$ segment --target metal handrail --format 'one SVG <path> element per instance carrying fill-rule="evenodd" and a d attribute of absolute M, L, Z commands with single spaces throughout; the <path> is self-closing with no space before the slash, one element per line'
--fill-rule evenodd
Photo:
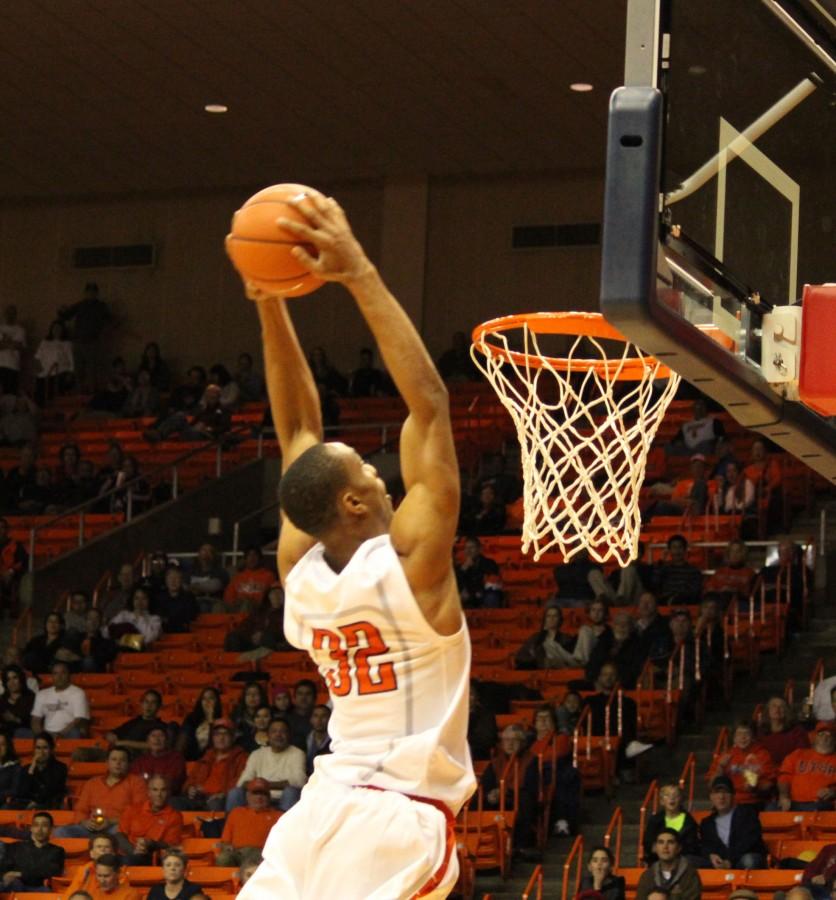
<path fill-rule="evenodd" d="M 240 554 L 239 548 L 240 540 L 240 528 L 243 523 L 251 519 L 256 518 L 271 510 L 279 508 L 279 502 L 276 500 L 259 508 L 243 516 L 234 522 L 233 527 L 233 535 L 232 558 L 233 564 L 237 563 L 238 558 Z"/>
<path fill-rule="evenodd" d="M 172 486 L 172 495 L 175 500 L 179 495 L 178 467 L 188 460 L 214 447 L 216 455 L 216 478 L 222 474 L 222 463 L 223 439 L 213 440 L 189 449 L 170 462 L 162 463 L 146 472 L 138 474 L 132 479 L 78 505 L 62 512 L 44 522 L 30 527 L 29 544 L 29 572 L 34 571 L 35 548 L 38 532 L 70 517 L 78 516 L 79 526 L 79 548 L 85 544 L 84 516 L 90 509 L 118 492 L 122 493 L 127 490 L 128 506 L 126 513 L 126 521 L 132 521 L 132 486 L 144 480 L 151 480 L 169 469 L 173 471 Z M 223 435 L 252 435 L 252 428 L 248 426 L 240 426 Z M 261 458 L 263 454 L 263 442 L 259 439 L 256 458 Z"/>

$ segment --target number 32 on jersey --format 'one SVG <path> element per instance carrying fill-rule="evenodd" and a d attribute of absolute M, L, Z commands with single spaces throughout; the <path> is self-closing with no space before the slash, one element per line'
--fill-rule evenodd
<path fill-rule="evenodd" d="M 319 628 L 313 628 L 313 650 L 326 650 L 337 665 L 325 673 L 330 693 L 337 697 L 345 697 L 353 691 L 361 696 L 397 690 L 397 682 L 393 663 L 388 662 L 375 665 L 377 671 L 373 674 L 370 658 L 387 653 L 389 649 L 377 628 L 367 621 L 361 621 L 338 627 L 335 631 Z"/>

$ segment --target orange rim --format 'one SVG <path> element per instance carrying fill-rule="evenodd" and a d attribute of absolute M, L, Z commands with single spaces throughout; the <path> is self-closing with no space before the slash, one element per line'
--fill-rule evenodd
<path fill-rule="evenodd" d="M 647 370 L 658 366 L 654 378 L 666 378 L 670 376 L 670 370 L 650 354 L 626 359 L 591 359 L 542 356 L 508 349 L 489 340 L 495 335 L 527 327 L 534 334 L 550 334 L 596 338 L 629 343 L 628 339 L 608 322 L 600 313 L 580 312 L 541 312 L 509 315 L 493 319 L 476 326 L 472 333 L 472 341 L 476 349 L 485 356 L 498 357 L 519 366 L 537 368 L 547 365 L 558 371 L 575 371 L 582 372 L 593 370 L 598 374 L 614 380 L 642 380 L 647 374 Z"/>

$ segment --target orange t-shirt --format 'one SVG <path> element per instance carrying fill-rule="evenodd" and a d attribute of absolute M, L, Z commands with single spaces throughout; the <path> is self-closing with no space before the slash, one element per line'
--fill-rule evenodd
<path fill-rule="evenodd" d="M 262 568 L 254 570 L 248 569 L 242 570 L 232 577 L 224 592 L 224 602 L 230 605 L 238 605 L 249 604 L 250 608 L 254 608 L 264 597 L 270 588 L 277 580 L 276 574 L 269 569 Z"/>
<path fill-rule="evenodd" d="M 555 738 L 554 732 L 543 738 L 535 741 L 530 748 L 530 753 L 535 756 L 542 753 L 544 758 L 544 762 L 548 761 L 551 755 L 549 751 L 551 743 Z M 568 754 L 571 750 L 571 745 L 569 737 L 561 732 L 556 735 L 556 758 L 559 759 Z"/>
<path fill-rule="evenodd" d="M 239 807 L 232 810 L 227 817 L 221 838 L 222 843 L 231 844 L 234 848 L 251 847 L 263 847 L 272 827 L 281 815 L 279 811 L 270 808 L 263 810 L 254 810 L 247 807 Z"/>
<path fill-rule="evenodd" d="M 740 804 L 759 802 L 762 798 L 763 790 L 775 781 L 776 773 L 776 767 L 769 752 L 761 744 L 754 743 L 745 751 L 733 745 L 729 753 L 729 762 L 722 768 L 722 773 L 730 778 L 733 784 L 735 792 L 735 803 Z M 759 777 L 753 791 L 749 789 L 744 773 L 747 769 Z"/>
<path fill-rule="evenodd" d="M 78 891 L 86 892 L 93 895 L 93 888 L 98 889 L 95 874 L 95 867 L 93 862 L 89 861 L 75 869 L 69 887 L 61 894 L 65 900 Z M 120 884 L 126 883 L 125 874 L 124 870 L 120 870 Z"/>
<path fill-rule="evenodd" d="M 91 895 L 92 900 L 141 900 L 142 896 L 139 890 L 135 889 L 127 883 L 120 883 L 115 890 L 108 892 L 104 892 L 99 887 L 94 874 L 92 882 L 87 888 L 87 892 Z"/>
<path fill-rule="evenodd" d="M 243 748 L 235 745 L 223 759 L 218 758 L 214 749 L 207 750 L 202 758 L 195 763 L 184 785 L 183 792 L 190 786 L 195 786 L 208 796 L 221 793 L 226 793 L 236 786 L 241 774 L 246 766 L 248 755 Z"/>
<path fill-rule="evenodd" d="M 704 592 L 735 593 L 744 598 L 748 598 L 751 586 L 756 575 L 753 569 L 747 566 L 734 567 L 730 566 L 724 566 L 717 569 L 708 579 L 704 587 Z"/>
<path fill-rule="evenodd" d="M 134 774 L 130 774 L 110 787 L 107 783 L 106 776 L 94 776 L 83 785 L 80 795 L 73 808 L 79 822 L 89 819 L 93 809 L 102 808 L 105 818 L 117 820 L 128 806 L 143 804 L 147 798 L 147 789 L 144 779 Z"/>
<path fill-rule="evenodd" d="M 796 749 L 786 757 L 780 767 L 779 783 L 789 784 L 791 800 L 795 802 L 813 802 L 817 800 L 817 794 L 821 789 L 836 786 L 836 754 L 822 754 L 812 749 Z"/>
<path fill-rule="evenodd" d="M 178 845 L 182 840 L 183 818 L 181 813 L 168 805 L 155 813 L 151 808 L 150 801 L 146 800 L 143 804 L 136 806 L 129 806 L 122 814 L 119 820 L 118 830 L 133 844 L 141 837 L 169 846 Z"/>

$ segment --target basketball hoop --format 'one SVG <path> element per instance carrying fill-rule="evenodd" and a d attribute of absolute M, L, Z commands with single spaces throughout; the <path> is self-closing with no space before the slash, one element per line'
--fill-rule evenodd
<path fill-rule="evenodd" d="M 498 318 L 479 325 L 473 330 L 471 355 L 478 368 L 485 374 L 513 419 L 522 450 L 524 517 L 522 533 L 523 553 L 533 547 L 534 559 L 556 546 L 566 562 L 585 548 L 598 563 L 613 559 L 622 567 L 637 556 L 640 528 L 639 493 L 651 444 L 666 410 L 679 385 L 680 377 L 653 357 L 645 355 L 597 313 L 558 312 L 521 314 Z M 543 335 L 568 335 L 572 344 L 565 356 L 550 356 L 540 351 Z M 621 351 L 608 349 L 614 344 L 621 345 Z M 520 349 L 512 349 L 510 337 Z"/>

